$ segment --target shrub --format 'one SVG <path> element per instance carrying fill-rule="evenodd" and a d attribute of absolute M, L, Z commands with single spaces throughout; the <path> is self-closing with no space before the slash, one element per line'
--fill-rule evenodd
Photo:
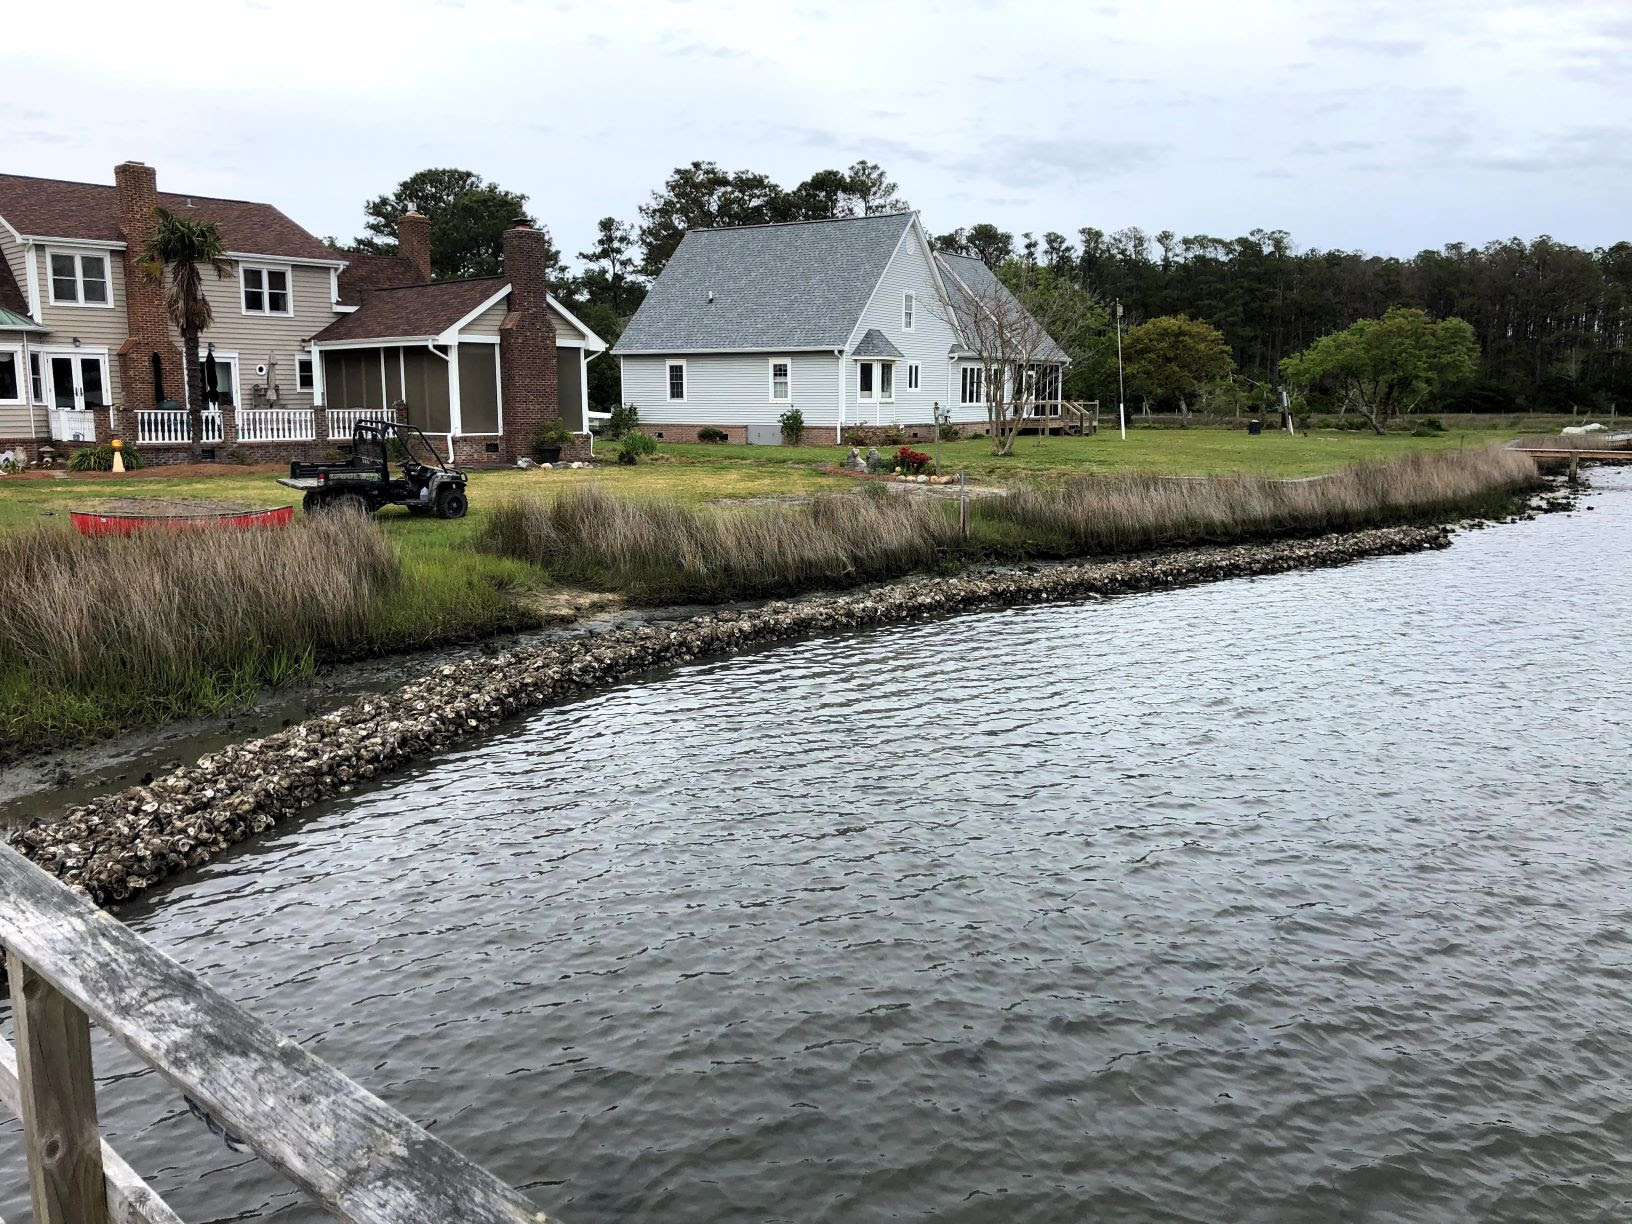
<path fill-rule="evenodd" d="M 783 445 L 797 446 L 801 443 L 806 426 L 802 411 L 795 407 L 791 407 L 778 417 Z"/>
<path fill-rule="evenodd" d="M 962 427 L 955 423 L 950 422 L 940 425 L 939 436 L 942 441 L 952 442 L 960 440 L 964 435 Z"/>
<path fill-rule="evenodd" d="M 93 447 L 86 447 L 75 451 L 70 458 L 68 464 L 70 470 L 78 472 L 97 471 L 112 471 L 113 450 L 110 444 L 104 443 Z M 142 467 L 142 462 L 139 452 L 133 447 L 126 445 L 121 449 L 125 470 L 135 470 Z"/>
<path fill-rule="evenodd" d="M 726 443 L 729 439 L 729 435 L 725 430 L 714 427 L 704 426 L 697 431 L 697 440 L 701 443 Z"/>
<path fill-rule="evenodd" d="M 232 464 L 242 466 L 251 466 L 251 458 L 248 452 L 241 447 L 236 447 L 227 453 L 227 461 Z"/>
<path fill-rule="evenodd" d="M 916 475 L 927 471 L 933 464 L 933 456 L 902 445 L 897 451 L 894 460 L 894 465 L 904 473 Z"/>
<path fill-rule="evenodd" d="M 540 462 L 548 461 L 549 452 L 557 452 L 562 448 L 570 444 L 574 439 L 571 433 L 560 420 L 556 419 L 546 423 L 531 441 L 530 448 L 533 458 Z"/>
<path fill-rule="evenodd" d="M 605 429 L 607 439 L 615 441 L 621 439 L 635 430 L 639 423 L 638 407 L 632 404 L 619 404 L 612 408 Z"/>
<path fill-rule="evenodd" d="M 904 431 L 898 425 L 878 426 L 856 425 L 848 427 L 843 431 L 842 440 L 845 445 L 861 447 L 899 447 L 907 441 Z"/>
<path fill-rule="evenodd" d="M 618 463 L 628 465 L 634 465 L 641 459 L 657 452 L 657 444 L 655 439 L 644 433 L 634 432 L 625 436 L 620 443 L 618 450 Z"/>
<path fill-rule="evenodd" d="M 1446 428 L 1438 417 L 1428 417 L 1422 419 L 1417 425 L 1414 431 L 1418 436 L 1446 433 Z"/>

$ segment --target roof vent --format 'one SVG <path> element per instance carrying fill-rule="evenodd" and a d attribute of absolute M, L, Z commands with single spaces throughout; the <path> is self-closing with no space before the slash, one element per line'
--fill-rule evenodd
<path fill-rule="evenodd" d="M 186 207 L 191 208 L 195 207 L 193 199 L 189 196 L 186 200 Z"/>

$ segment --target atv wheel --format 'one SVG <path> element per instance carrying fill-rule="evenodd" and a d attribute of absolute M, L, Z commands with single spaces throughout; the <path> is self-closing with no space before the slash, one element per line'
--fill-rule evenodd
<path fill-rule="evenodd" d="M 302 502 L 302 509 L 305 514 L 310 515 L 320 512 L 327 508 L 328 499 L 325 494 L 313 491 L 305 493 Z"/>
<path fill-rule="evenodd" d="M 438 518 L 450 520 L 464 517 L 468 508 L 468 500 L 464 491 L 450 487 L 445 487 L 438 491 L 435 501 L 435 512 Z"/>

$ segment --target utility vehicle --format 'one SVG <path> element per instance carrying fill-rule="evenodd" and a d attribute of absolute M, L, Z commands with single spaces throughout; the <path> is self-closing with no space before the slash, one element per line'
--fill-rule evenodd
<path fill-rule="evenodd" d="M 468 509 L 467 478 L 463 471 L 444 462 L 421 430 L 415 426 L 367 420 L 355 424 L 350 458 L 338 463 L 292 461 L 288 478 L 280 478 L 279 484 L 304 491 L 303 509 L 309 513 L 349 507 L 369 515 L 387 505 L 401 505 L 416 513 L 433 513 L 441 519 L 461 519 Z M 394 457 L 399 461 L 400 475 L 393 475 L 392 463 Z"/>

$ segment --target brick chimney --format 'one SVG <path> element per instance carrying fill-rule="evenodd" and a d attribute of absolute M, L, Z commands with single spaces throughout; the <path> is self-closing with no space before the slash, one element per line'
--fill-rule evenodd
<path fill-rule="evenodd" d="M 559 419 L 558 376 L 555 328 L 548 304 L 547 270 L 550 241 L 547 234 L 519 219 L 503 236 L 503 271 L 511 286 L 508 313 L 500 328 L 500 353 L 506 459 L 511 460 L 526 454 L 531 440 L 547 420 Z"/>
<path fill-rule="evenodd" d="M 124 408 L 147 409 L 164 397 L 183 402 L 185 393 L 181 351 L 172 341 L 162 285 L 147 283 L 142 274 L 139 257 L 157 225 L 154 211 L 157 205 L 156 170 L 138 161 L 128 161 L 115 167 L 116 208 L 118 224 L 126 246 L 122 259 L 128 338 L 119 350 L 119 366 Z M 163 386 L 156 385 L 153 355 L 158 354 Z"/>
<path fill-rule="evenodd" d="M 416 270 L 422 283 L 432 281 L 430 246 L 430 220 L 418 211 L 409 211 L 400 217 L 397 226 L 397 243 L 399 255 L 408 260 Z"/>

